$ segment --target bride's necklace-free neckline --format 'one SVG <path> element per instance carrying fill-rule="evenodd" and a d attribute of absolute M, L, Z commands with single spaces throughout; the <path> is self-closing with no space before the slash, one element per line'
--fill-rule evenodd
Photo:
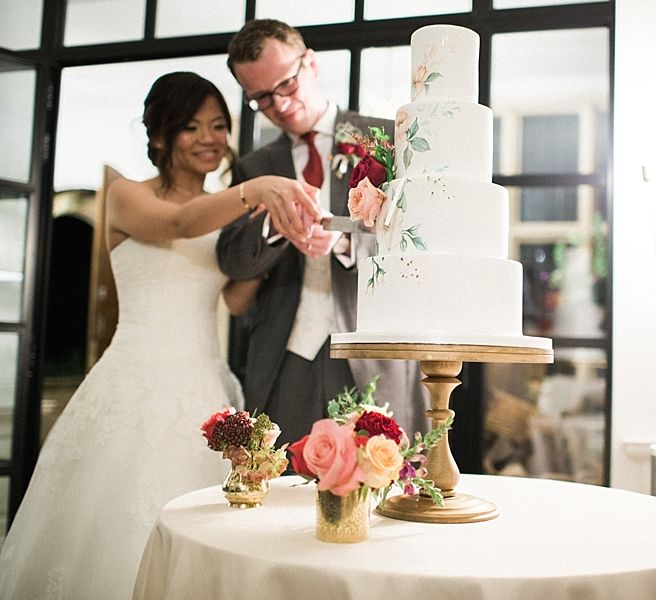
<path fill-rule="evenodd" d="M 183 194 L 187 197 L 190 198 L 201 195 L 208 193 L 204 188 L 199 192 L 194 192 L 183 187 L 175 183 L 171 183 L 170 188 L 179 192 Z"/>

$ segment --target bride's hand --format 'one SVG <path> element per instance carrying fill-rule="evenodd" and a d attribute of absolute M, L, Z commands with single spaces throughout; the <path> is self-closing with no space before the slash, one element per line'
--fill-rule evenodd
<path fill-rule="evenodd" d="M 303 182 L 288 178 L 275 176 L 261 176 L 246 184 L 255 188 L 256 204 L 263 204 L 268 211 L 273 225 L 278 232 L 291 240 L 305 242 L 310 234 L 311 224 L 320 220 L 321 216 L 318 199 L 319 189 Z"/>

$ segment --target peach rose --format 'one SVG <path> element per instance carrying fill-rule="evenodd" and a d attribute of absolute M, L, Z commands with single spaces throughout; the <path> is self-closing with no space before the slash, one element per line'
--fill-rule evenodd
<path fill-rule="evenodd" d="M 384 193 L 377 188 L 373 186 L 369 179 L 366 177 L 359 182 L 355 188 L 350 188 L 348 200 L 348 208 L 350 212 L 351 219 L 355 221 L 362 219 L 367 227 L 373 227 L 376 219 L 380 213 L 381 206 L 386 197 Z"/>
<path fill-rule="evenodd" d="M 391 481 L 397 479 L 400 470 L 403 465 L 403 460 L 396 442 L 382 435 L 377 435 L 370 438 L 363 450 L 362 461 L 362 467 L 366 473 L 365 484 L 374 489 L 382 488 L 390 484 Z"/>
<path fill-rule="evenodd" d="M 318 491 L 329 491 L 336 495 L 343 496 L 359 487 L 364 477 L 364 473 L 357 464 L 357 449 L 354 438 L 354 430 L 348 426 L 341 426 L 331 419 L 323 419 L 315 422 L 303 449 L 303 458 L 310 471 L 316 473 L 318 477 Z"/>

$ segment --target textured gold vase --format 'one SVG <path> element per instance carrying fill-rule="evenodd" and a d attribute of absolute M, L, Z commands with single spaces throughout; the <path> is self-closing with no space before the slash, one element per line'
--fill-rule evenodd
<path fill-rule="evenodd" d="M 316 537 L 321 541 L 337 543 L 352 543 L 364 541 L 368 535 L 370 515 L 370 491 L 367 487 L 365 492 L 357 489 L 344 496 L 337 496 L 328 491 L 317 491 L 316 506 Z"/>
<path fill-rule="evenodd" d="M 269 481 L 265 479 L 258 483 L 243 480 L 240 474 L 233 469 L 231 469 L 223 484 L 222 489 L 230 507 L 237 508 L 252 508 L 261 506 L 262 502 L 269 492 Z"/>

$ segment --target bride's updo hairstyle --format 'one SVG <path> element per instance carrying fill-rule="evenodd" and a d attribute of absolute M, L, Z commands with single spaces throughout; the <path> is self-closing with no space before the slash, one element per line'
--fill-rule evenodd
<path fill-rule="evenodd" d="M 231 116 L 224 97 L 214 84 L 193 72 L 173 72 L 159 77 L 152 86 L 144 102 L 143 122 L 148 138 L 148 158 L 159 171 L 164 187 L 169 188 L 171 181 L 172 155 L 172 145 L 177 134 L 185 128 L 193 118 L 206 98 L 211 97 L 215 98 L 225 118 L 228 132 L 231 132 Z M 230 165 L 235 154 L 228 145 L 225 155 Z"/>

